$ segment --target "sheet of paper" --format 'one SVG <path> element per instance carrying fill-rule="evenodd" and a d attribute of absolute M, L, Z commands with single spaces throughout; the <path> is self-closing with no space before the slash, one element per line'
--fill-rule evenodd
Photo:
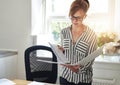
<path fill-rule="evenodd" d="M 70 63 L 66 58 L 66 57 L 63 53 L 58 47 L 57 45 L 49 43 L 49 44 L 51 47 L 51 48 L 57 57 L 58 62 L 63 64 L 67 64 Z"/>
<path fill-rule="evenodd" d="M 8 79 L 2 78 L 4 79 L 0 79 L 0 85 L 14 85 L 16 84 L 12 81 Z"/>
<path fill-rule="evenodd" d="M 103 46 L 99 48 L 92 53 L 88 55 L 88 56 L 84 58 L 80 61 L 75 64 L 72 65 L 74 65 L 78 64 L 82 65 L 86 65 L 87 64 L 91 61 L 95 59 L 97 57 L 103 53 Z"/>
<path fill-rule="evenodd" d="M 66 64 L 62 62 L 57 61 L 59 62 L 55 62 L 46 60 L 37 59 L 37 61 L 48 63 L 55 64 Z"/>
<path fill-rule="evenodd" d="M 29 85 L 47 85 L 44 83 L 34 81 L 28 84 Z"/>

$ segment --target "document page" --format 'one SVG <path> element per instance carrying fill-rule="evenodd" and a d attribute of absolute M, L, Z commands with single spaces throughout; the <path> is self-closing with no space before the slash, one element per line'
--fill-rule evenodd
<path fill-rule="evenodd" d="M 75 64 L 72 65 L 74 65 L 79 64 L 84 66 L 85 65 L 89 63 L 90 62 L 103 53 L 103 46 L 99 48 L 92 53 L 88 55 L 88 56 L 84 58 L 80 61 Z"/>
<path fill-rule="evenodd" d="M 63 53 L 58 47 L 57 45 L 49 43 L 49 44 L 51 47 L 51 48 L 55 54 L 57 58 L 58 62 L 59 63 L 63 64 L 67 64 L 70 63 L 66 58 L 66 57 Z"/>
<path fill-rule="evenodd" d="M 66 64 L 62 62 L 57 61 L 59 62 L 55 62 L 46 60 L 37 59 L 37 61 L 48 63 L 55 64 Z"/>

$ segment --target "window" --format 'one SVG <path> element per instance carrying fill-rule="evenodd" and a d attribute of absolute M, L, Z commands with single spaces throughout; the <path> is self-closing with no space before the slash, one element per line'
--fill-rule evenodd
<path fill-rule="evenodd" d="M 47 44 L 47 42 L 52 41 L 56 43 L 59 43 L 60 41 L 60 35 L 59 35 L 62 28 L 66 27 L 71 24 L 71 23 L 68 17 L 69 9 L 70 5 L 73 0 L 32 0 L 32 29 L 33 29 L 32 33 L 33 35 L 37 35 L 37 44 Z M 88 12 L 88 14 L 84 22 L 84 23 L 88 25 L 97 32 L 114 31 L 114 22 L 115 4 L 115 0 L 89 0 L 90 2 L 90 8 Z"/>

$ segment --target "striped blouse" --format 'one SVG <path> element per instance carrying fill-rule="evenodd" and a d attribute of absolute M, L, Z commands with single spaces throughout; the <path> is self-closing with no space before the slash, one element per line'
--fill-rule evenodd
<path fill-rule="evenodd" d="M 79 38 L 75 44 L 72 43 L 72 40 L 71 27 L 66 27 L 68 28 L 64 28 L 61 32 L 61 43 L 65 50 L 65 54 L 67 59 L 72 63 L 70 64 L 76 63 L 85 57 L 89 54 L 93 52 L 95 49 L 96 51 L 97 45 L 97 38 L 95 32 L 88 27 L 86 27 L 86 29 Z M 81 66 L 78 73 L 73 72 L 68 68 L 62 66 L 61 73 L 61 75 L 59 75 L 67 80 L 67 81 L 72 82 L 76 84 L 80 82 L 84 83 L 88 83 L 92 82 L 92 75 L 93 77 L 92 69 L 93 71 L 92 67 L 93 61 L 90 62 L 86 65 L 82 67 Z"/>

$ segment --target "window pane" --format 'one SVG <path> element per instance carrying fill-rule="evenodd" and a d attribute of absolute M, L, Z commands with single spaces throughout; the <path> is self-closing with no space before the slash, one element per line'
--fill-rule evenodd
<path fill-rule="evenodd" d="M 46 0 L 46 14 L 49 16 L 63 16 L 68 15 L 69 8 L 71 3 L 73 0 Z"/>
<path fill-rule="evenodd" d="M 69 17 L 68 16 L 70 6 L 73 1 L 74 0 L 47 0 L 46 2 L 46 6 L 47 22 L 48 22 L 47 25 L 49 30 L 52 34 L 55 41 L 59 41 L 60 40 L 59 37 L 60 37 L 59 35 L 62 28 L 63 30 L 63 28 L 68 26 L 69 24 L 70 26 L 70 20 L 65 17 Z M 113 28 L 113 18 L 111 17 L 114 17 L 110 15 L 111 13 L 110 9 L 109 11 L 109 6 L 111 6 L 111 4 L 110 4 L 112 0 L 89 0 L 90 4 L 90 9 L 88 11 L 88 15 L 84 22 L 97 32 L 107 31 L 108 30 L 112 30 Z"/>
<path fill-rule="evenodd" d="M 46 31 L 42 33 L 47 33 L 45 34 L 50 35 L 48 39 L 49 39 L 53 40 L 52 39 L 56 42 L 59 42 L 60 41 L 59 37 L 60 39 L 60 33 L 61 29 L 65 28 L 66 27 L 71 24 L 71 22 L 68 18 L 69 10 L 71 3 L 75 0 L 40 0 L 43 1 L 47 4 L 43 4 L 42 6 L 43 6 L 44 13 L 42 13 L 42 11 L 41 10 L 41 14 L 43 14 L 43 17 L 40 19 L 39 18 L 40 13 L 36 16 L 37 17 L 35 18 L 41 20 L 43 27 L 44 26 L 46 26 L 41 28 L 43 28 L 42 31 Z M 96 31 L 97 32 L 114 31 L 114 6 L 115 0 L 89 0 L 90 4 L 90 9 L 88 10 L 88 14 L 85 20 L 84 19 L 85 24 L 86 24 Z M 44 18 L 44 20 L 42 20 L 43 18 Z M 45 23 L 44 22 L 45 19 Z M 40 23 L 39 21 L 38 23 Z M 39 30 L 41 30 L 40 28 Z"/>
<path fill-rule="evenodd" d="M 91 14 L 92 13 L 108 13 L 108 8 L 109 0 L 89 0 L 90 4 L 90 8 L 88 12 Z"/>

